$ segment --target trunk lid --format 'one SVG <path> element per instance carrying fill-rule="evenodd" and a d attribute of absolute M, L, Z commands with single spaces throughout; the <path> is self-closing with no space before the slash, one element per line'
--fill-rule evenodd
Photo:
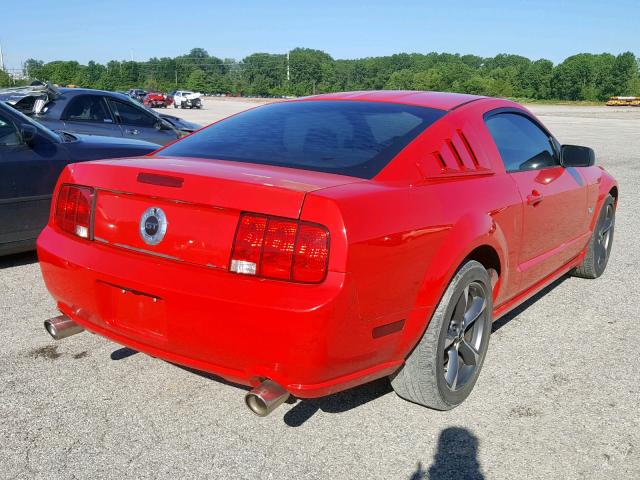
<path fill-rule="evenodd" d="M 212 160 L 151 157 L 80 163 L 69 167 L 73 183 L 96 187 L 96 203 L 93 228 L 94 240 L 107 245 L 193 264 L 227 270 L 240 213 L 246 211 L 298 219 L 307 193 L 325 188 L 362 181 L 356 178 L 294 169 Z M 164 236 L 154 234 L 163 224 L 167 225 Z M 144 217 L 153 216 L 147 230 Z"/>

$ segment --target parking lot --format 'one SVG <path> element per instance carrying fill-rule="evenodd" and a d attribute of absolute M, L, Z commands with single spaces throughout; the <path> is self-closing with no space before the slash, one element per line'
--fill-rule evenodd
<path fill-rule="evenodd" d="M 640 108 L 536 106 L 530 107 L 563 143 L 593 146 L 599 162 L 620 181 L 620 198 L 612 256 L 606 273 L 596 281 L 565 277 L 495 324 L 482 374 L 469 400 L 450 412 L 435 412 L 399 399 L 385 379 L 319 400 L 290 401 L 267 418 L 254 417 L 243 404 L 245 390 L 209 375 L 191 371 L 127 349 L 87 332 L 56 343 L 45 332 L 42 321 L 58 313 L 41 280 L 36 256 L 32 253 L 0 258 L 0 444 L 0 478 L 364 478 L 368 479 L 523 478 L 640 478 L 640 326 L 640 294 L 636 278 L 640 257 Z M 252 100 L 205 99 L 203 110 L 166 110 L 195 122 L 207 123 L 260 103 Z"/>

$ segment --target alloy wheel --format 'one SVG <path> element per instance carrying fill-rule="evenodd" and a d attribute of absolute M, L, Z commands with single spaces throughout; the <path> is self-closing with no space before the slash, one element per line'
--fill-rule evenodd
<path fill-rule="evenodd" d="M 613 205 L 610 204 L 606 205 L 605 215 L 600 225 L 597 234 L 595 249 L 595 257 L 598 267 L 602 267 L 606 263 L 611 242 L 612 230 L 614 223 L 614 212 Z"/>
<path fill-rule="evenodd" d="M 487 291 L 485 286 L 478 282 L 472 282 L 464 288 L 457 302 L 449 321 L 444 347 L 444 376 L 447 387 L 453 391 L 463 388 L 474 375 L 481 362 L 480 351 L 484 335 L 488 333 L 485 326 L 486 322 L 480 319 L 487 314 Z"/>

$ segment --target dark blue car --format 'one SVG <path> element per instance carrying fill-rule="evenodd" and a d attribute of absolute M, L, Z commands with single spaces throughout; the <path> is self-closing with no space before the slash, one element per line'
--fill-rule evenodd
<path fill-rule="evenodd" d="M 55 131 L 62 130 L 80 134 L 130 138 L 147 141 L 161 145 L 167 144 L 201 127 L 177 117 L 159 114 L 121 93 L 79 88 L 59 88 L 46 83 L 17 89 L 6 89 L 0 92 L 0 99 L 11 103 L 15 108 Z"/>
<path fill-rule="evenodd" d="M 0 101 L 0 255 L 29 250 L 34 248 L 36 238 L 47 222 L 53 190 L 59 175 L 68 163 L 106 158 L 140 156 L 151 152 L 158 148 L 157 144 L 136 140 L 72 134 L 64 132 L 56 133 L 36 122 Z"/>

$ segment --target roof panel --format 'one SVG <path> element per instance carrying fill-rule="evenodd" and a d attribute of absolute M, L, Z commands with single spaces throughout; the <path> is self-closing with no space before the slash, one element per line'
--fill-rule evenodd
<path fill-rule="evenodd" d="M 406 104 L 446 110 L 450 110 L 463 104 L 483 97 L 474 95 L 444 92 L 420 91 L 411 91 L 381 90 L 379 91 L 343 92 L 318 95 L 301 99 L 305 101 L 322 100 L 349 100 L 372 101 Z"/>

